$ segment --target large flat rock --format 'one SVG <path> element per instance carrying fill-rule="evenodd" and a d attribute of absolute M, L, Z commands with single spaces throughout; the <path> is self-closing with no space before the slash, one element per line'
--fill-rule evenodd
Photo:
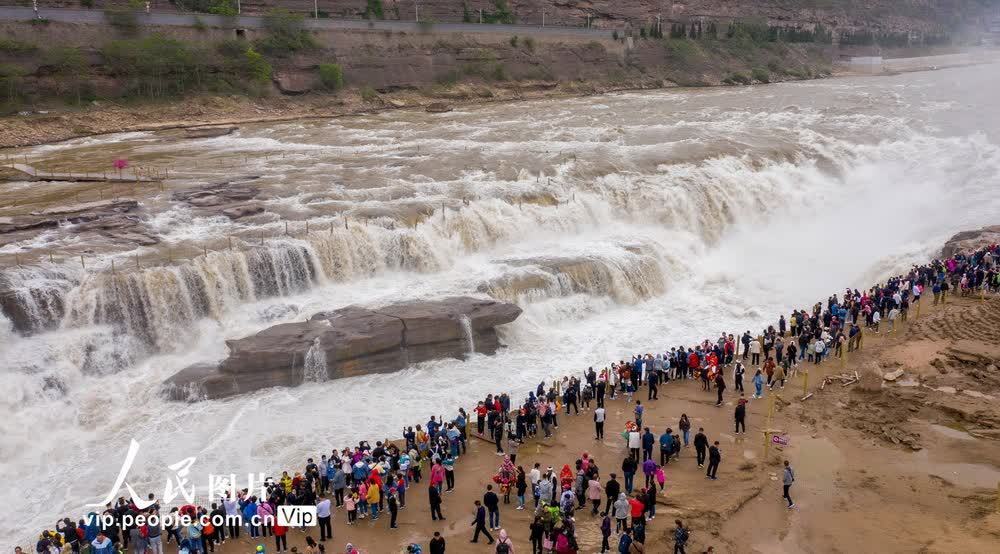
<path fill-rule="evenodd" d="M 296 386 L 308 379 L 329 379 L 396 371 L 415 363 L 442 358 L 462 358 L 473 352 L 492 354 L 501 346 L 495 327 L 514 321 L 522 311 L 514 304 L 470 297 L 453 297 L 439 300 L 402 302 L 377 308 L 353 306 L 316 314 L 306 321 L 274 325 L 254 335 L 227 342 L 229 356 L 217 364 L 198 364 L 188 367 L 169 378 L 164 384 L 168 396 L 177 400 L 192 400 L 227 397 L 273 386 Z"/>

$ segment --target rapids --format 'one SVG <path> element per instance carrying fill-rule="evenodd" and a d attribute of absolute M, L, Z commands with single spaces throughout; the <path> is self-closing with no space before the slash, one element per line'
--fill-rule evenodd
<path fill-rule="evenodd" d="M 431 413 L 448 415 L 491 391 L 525 391 L 539 381 L 638 353 L 761 325 L 849 286 L 861 287 L 929 256 L 954 232 L 996 222 L 1000 209 L 1000 121 L 992 94 L 1000 83 L 994 67 L 973 67 L 881 78 L 847 78 L 760 87 L 645 92 L 465 108 L 446 114 L 395 112 L 341 119 L 242 126 L 234 135 L 188 141 L 168 132 L 94 137 L 11 152 L 59 169 L 95 172 L 115 157 L 171 168 L 170 190 L 253 175 L 264 192 L 265 214 L 232 221 L 199 213 L 170 199 L 169 191 L 137 190 L 147 224 L 163 241 L 155 246 L 132 248 L 75 233 L 70 224 L 0 248 L 5 267 L 0 280 L 29 324 L 16 330 L 11 317 L 0 316 L 4 392 L 0 397 L 0 471 L 17 482 L 3 493 L 0 536 L 28 538 L 63 515 L 81 516 L 111 488 L 132 437 L 142 446 L 128 479 L 138 491 L 162 493 L 167 464 L 195 455 L 192 473 L 203 502 L 208 474 L 267 472 L 300 465 L 305 457 L 362 439 L 396 438 L 401 425 L 424 422 Z M 224 358 L 226 340 L 339 306 L 458 294 L 486 294 L 520 303 L 525 314 L 501 333 L 507 347 L 495 356 L 424 363 L 394 374 L 327 381 L 316 377 L 299 388 L 268 390 L 238 398 L 189 404 L 166 402 L 159 393 L 159 382 L 188 364 Z M 11 182 L 0 186 L 5 198 L 29 201 L 36 187 Z M 327 362 L 314 354 L 303 371 L 318 376 Z M 124 269 L 138 255 L 142 268 L 108 272 L 112 258 Z M 36 262 L 13 268 L 13 252 Z M 85 269 L 76 257 L 82 251 L 91 257 Z"/>

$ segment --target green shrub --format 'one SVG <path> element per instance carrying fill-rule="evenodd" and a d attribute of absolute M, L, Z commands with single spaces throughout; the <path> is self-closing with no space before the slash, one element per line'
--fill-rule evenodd
<path fill-rule="evenodd" d="M 619 40 L 619 34 L 617 30 L 613 30 L 612 37 L 615 41 Z"/>
<path fill-rule="evenodd" d="M 14 39 L 4 38 L 0 37 L 0 53 L 15 55 L 29 54 L 38 50 L 38 47 L 34 44 Z"/>
<path fill-rule="evenodd" d="M 81 7 L 87 8 L 89 9 L 94 7 L 94 1 L 92 0 L 80 0 L 80 3 Z"/>
<path fill-rule="evenodd" d="M 509 41 L 511 46 L 515 48 L 518 46 L 519 36 L 515 35 L 511 37 Z"/>
<path fill-rule="evenodd" d="M 20 97 L 20 89 L 23 77 L 27 72 L 19 66 L 11 64 L 0 64 L 0 88 L 8 101 L 14 101 Z"/>
<path fill-rule="evenodd" d="M 127 39 L 111 41 L 103 47 L 102 54 L 113 74 L 122 78 L 127 82 L 132 93 L 153 97 L 167 96 L 182 93 L 196 86 L 200 78 L 200 57 L 185 44 L 177 40 L 156 35 L 137 39 Z"/>
<path fill-rule="evenodd" d="M 317 43 L 311 34 L 304 29 L 304 16 L 293 14 L 283 9 L 272 9 L 264 18 L 264 28 L 268 32 L 268 36 L 256 41 L 257 49 L 266 54 L 276 56 L 282 56 L 305 50 L 317 48 Z"/>
<path fill-rule="evenodd" d="M 535 47 L 535 43 L 533 38 L 531 37 L 526 37 L 524 40 L 524 45 L 526 49 L 530 52 L 533 52 Z"/>
<path fill-rule="evenodd" d="M 32 26 L 44 27 L 49 25 L 50 21 L 46 18 L 34 18 L 30 20 Z"/>
<path fill-rule="evenodd" d="M 384 19 L 384 12 L 381 0 L 367 0 L 367 3 L 365 11 L 365 19 L 377 19 L 381 20 Z"/>
<path fill-rule="evenodd" d="M 205 32 L 208 27 L 206 23 L 199 17 L 195 17 L 193 27 L 197 30 L 201 32 Z"/>
<path fill-rule="evenodd" d="M 272 73 L 272 67 L 265 58 L 251 47 L 247 47 L 244 55 L 247 73 L 252 80 L 258 83 L 266 83 L 271 79 Z"/>
<path fill-rule="evenodd" d="M 343 71 L 341 65 L 334 63 L 323 63 L 318 66 L 319 77 L 323 87 L 329 90 L 338 90 L 342 88 L 344 84 Z"/>
<path fill-rule="evenodd" d="M 363 101 L 370 103 L 376 102 L 379 98 L 378 94 L 373 88 L 369 86 L 365 86 L 360 90 L 360 94 Z"/>
<path fill-rule="evenodd" d="M 90 67 L 84 55 L 78 48 L 68 47 L 57 47 L 45 53 L 45 64 L 52 68 L 53 73 L 61 77 L 61 81 L 66 84 L 76 104 L 81 104 L 84 100 L 89 71 Z"/>
<path fill-rule="evenodd" d="M 758 67 L 752 69 L 751 76 L 753 80 L 762 83 L 770 83 L 770 76 L 768 71 L 763 68 Z"/>
<path fill-rule="evenodd" d="M 491 78 L 496 81 L 504 81 L 508 80 L 508 77 L 506 69 L 504 65 L 500 63 L 496 63 L 493 67 L 490 77 Z"/>
<path fill-rule="evenodd" d="M 514 15 L 511 11 L 506 0 L 493 0 L 494 10 L 490 11 L 483 10 L 482 15 L 483 23 L 494 24 L 513 24 L 516 20 Z"/>

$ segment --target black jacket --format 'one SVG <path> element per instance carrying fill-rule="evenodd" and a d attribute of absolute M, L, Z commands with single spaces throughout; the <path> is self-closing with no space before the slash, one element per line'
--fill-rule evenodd
<path fill-rule="evenodd" d="M 708 447 L 708 442 L 707 438 L 704 434 L 699 432 L 695 436 L 694 440 L 694 444 L 695 448 L 699 450 L 703 450 Z"/>

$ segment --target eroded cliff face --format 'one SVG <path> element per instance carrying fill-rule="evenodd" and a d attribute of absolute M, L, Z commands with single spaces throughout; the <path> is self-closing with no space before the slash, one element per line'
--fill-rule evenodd
<path fill-rule="evenodd" d="M 498 19 L 525 24 L 541 24 L 544 12 L 545 23 L 551 25 L 621 28 L 627 24 L 647 26 L 659 16 L 662 21 L 688 21 L 700 19 L 720 19 L 766 18 L 771 24 L 812 25 L 817 23 L 844 29 L 868 28 L 892 31 L 934 31 L 979 21 L 990 12 L 988 0 L 644 0 L 458 0 L 380 0 L 382 18 L 390 20 L 414 20 L 419 12 L 419 20 L 439 22 L 479 22 L 481 11 L 485 20 Z M 317 7 L 322 17 L 365 18 L 369 0 L 271 0 L 241 0 L 241 14 L 260 15 L 278 6 L 300 13 L 312 14 Z M 80 0 L 40 0 L 42 7 L 81 7 Z M 158 11 L 179 10 L 177 3 L 161 0 L 152 4 Z M 90 0 L 95 8 L 124 3 L 119 0 Z M 0 5 L 16 5 L 18 0 L 0 0 Z"/>

